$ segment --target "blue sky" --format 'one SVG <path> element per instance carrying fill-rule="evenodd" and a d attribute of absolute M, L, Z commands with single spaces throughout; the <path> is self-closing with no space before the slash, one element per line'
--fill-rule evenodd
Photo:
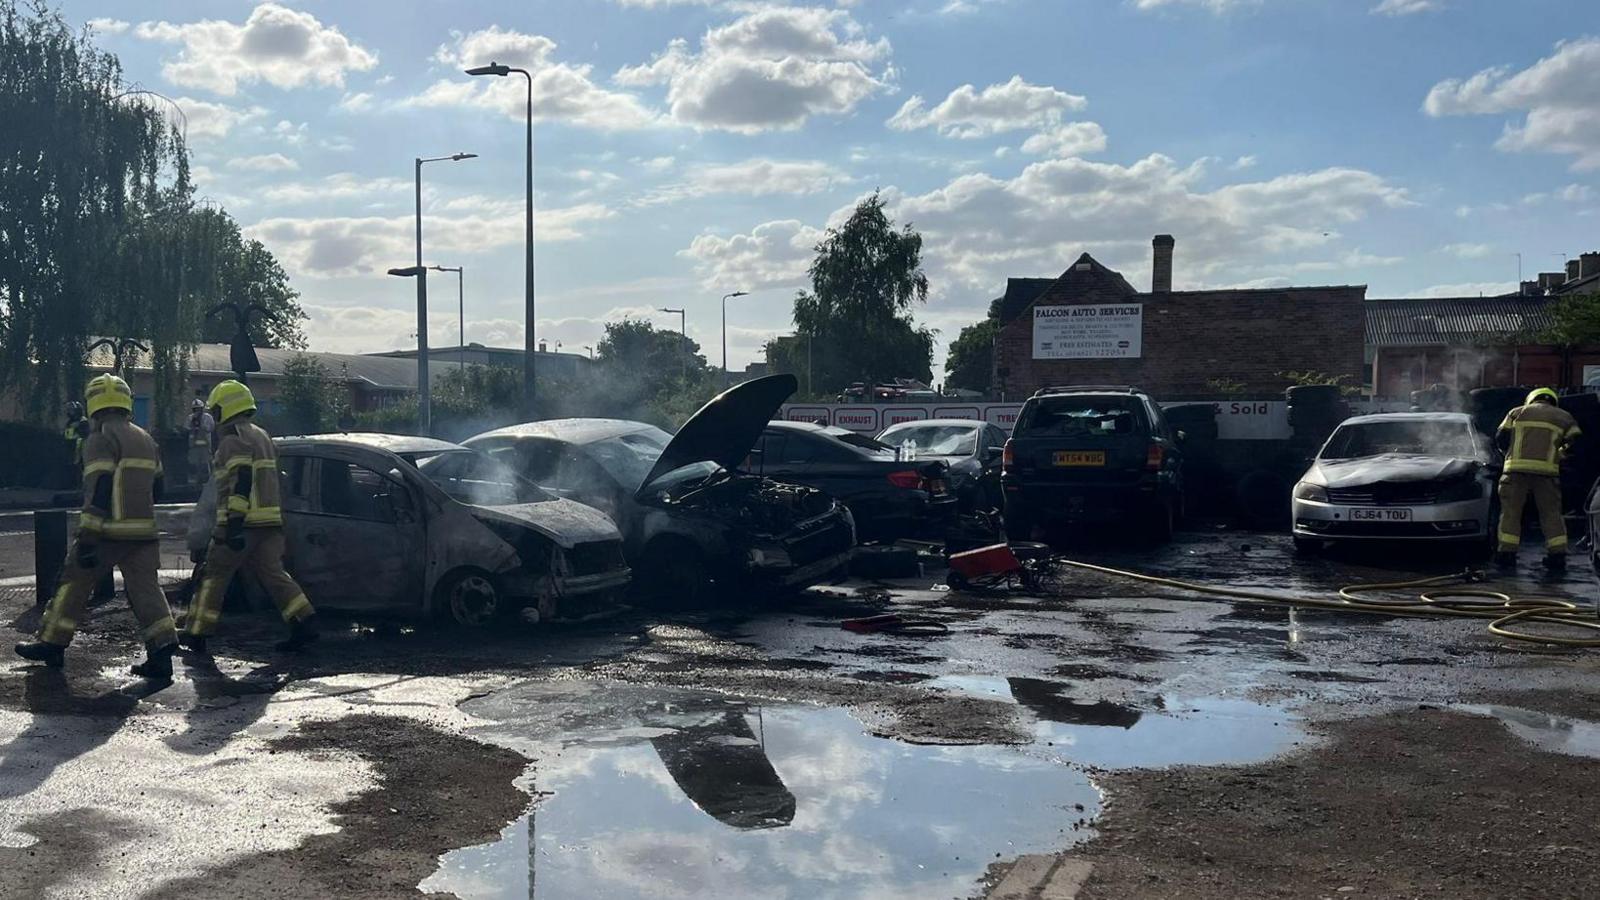
<path fill-rule="evenodd" d="M 519 345 L 522 334 L 522 79 L 467 78 L 461 68 L 495 59 L 535 72 L 539 335 L 575 350 L 598 339 L 603 321 L 630 314 L 677 326 L 655 307 L 686 307 L 690 332 L 717 361 L 722 293 L 751 291 L 729 305 L 729 364 L 758 360 L 764 339 L 784 331 L 815 240 L 863 195 L 881 188 L 895 216 L 922 229 L 932 297 L 920 317 L 949 340 L 1003 290 L 1006 276 L 1055 276 L 1085 249 L 1146 288 L 1152 234 L 1176 235 L 1176 287 L 1368 283 L 1370 296 L 1467 295 L 1511 289 L 1521 252 L 1525 278 L 1600 245 L 1600 27 L 1587 0 L 860 0 L 805 6 L 731 0 L 522 0 L 518 2 L 65 2 L 63 12 L 121 57 L 128 80 L 175 98 L 186 112 L 198 186 L 280 256 L 304 299 L 313 349 L 361 352 L 415 345 L 411 285 L 381 273 L 412 261 L 412 158 L 468 151 L 480 158 L 425 166 L 425 262 L 466 267 L 467 340 Z M 456 343 L 454 278 L 434 276 L 432 342 Z"/>

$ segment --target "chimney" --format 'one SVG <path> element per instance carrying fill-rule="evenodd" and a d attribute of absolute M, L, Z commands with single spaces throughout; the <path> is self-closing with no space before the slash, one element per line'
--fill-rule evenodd
<path fill-rule="evenodd" d="M 1577 258 L 1566 261 L 1566 280 L 1570 281 L 1576 280 L 1579 276 L 1581 261 Z"/>
<path fill-rule="evenodd" d="M 1172 267 L 1175 239 L 1170 234 L 1155 235 L 1152 242 L 1153 250 L 1152 293 L 1169 293 L 1172 289 Z M 1597 256 L 1597 263 L 1600 263 L 1600 256 Z"/>
<path fill-rule="evenodd" d="M 1587 278 L 1596 275 L 1600 275 L 1600 252 L 1583 253 L 1580 257 L 1579 278 Z"/>
<path fill-rule="evenodd" d="M 1528 281 L 1527 280 L 1519 282 L 1519 294 L 1524 297 L 1541 296 L 1543 292 L 1538 281 Z"/>
<path fill-rule="evenodd" d="M 1548 292 L 1561 285 L 1564 281 L 1566 276 L 1564 272 L 1547 272 L 1538 274 L 1538 286 L 1541 292 Z"/>

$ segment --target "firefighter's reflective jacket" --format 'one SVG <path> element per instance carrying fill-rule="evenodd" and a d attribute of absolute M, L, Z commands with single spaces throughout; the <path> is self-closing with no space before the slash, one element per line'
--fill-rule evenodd
<path fill-rule="evenodd" d="M 1554 405 L 1546 403 L 1533 403 L 1510 410 L 1499 428 L 1499 432 L 1510 439 L 1503 471 L 1510 473 L 1516 472 L 1559 477 L 1561 456 L 1565 447 L 1581 433 L 1576 421 L 1571 414 Z"/>
<path fill-rule="evenodd" d="M 223 526 L 231 516 L 243 516 L 245 527 L 277 527 L 282 525 L 279 478 L 275 447 L 267 432 L 247 419 L 241 418 L 222 427 L 213 466 L 218 498 L 216 523 Z"/>
<path fill-rule="evenodd" d="M 156 540 L 158 536 L 155 515 L 157 484 L 162 472 L 158 447 L 151 436 L 123 415 L 104 415 L 83 444 L 84 503 L 79 526 L 80 534 L 109 540 L 130 541 Z"/>

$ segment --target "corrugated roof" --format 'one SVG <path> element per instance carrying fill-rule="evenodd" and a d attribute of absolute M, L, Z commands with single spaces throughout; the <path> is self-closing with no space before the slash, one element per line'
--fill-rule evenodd
<path fill-rule="evenodd" d="M 1365 305 L 1366 344 L 1380 347 L 1423 346 L 1467 346 L 1518 335 L 1532 335 L 1552 325 L 1550 309 L 1554 298 L 1511 295 L 1499 297 L 1411 299 L 1368 299 Z"/>
<path fill-rule="evenodd" d="M 259 348 L 256 352 L 262 371 L 251 375 L 270 378 L 282 377 L 289 362 L 298 356 L 305 355 L 317 359 L 326 370 L 329 377 L 342 378 L 380 390 L 415 391 L 418 384 L 416 359 Z M 224 378 L 232 376 L 230 346 L 226 344 L 201 344 L 196 347 L 190 361 L 189 370 L 194 375 Z M 101 351 L 90 365 L 109 366 L 110 356 Z M 430 381 L 434 382 L 445 373 L 445 368 L 435 366 L 430 372 Z M 148 363 L 141 359 L 134 362 L 133 369 L 148 368 Z"/>

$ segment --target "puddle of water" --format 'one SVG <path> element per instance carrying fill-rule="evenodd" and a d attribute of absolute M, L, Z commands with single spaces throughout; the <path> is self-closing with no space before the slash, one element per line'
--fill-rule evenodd
<path fill-rule="evenodd" d="M 866 735 L 860 723 L 843 710 L 723 708 L 676 715 L 673 730 L 643 742 L 571 745 L 537 767 L 533 790 L 548 792 L 529 815 L 507 827 L 498 842 L 448 853 L 422 891 L 449 891 L 469 900 L 533 897 L 966 897 L 994 858 L 1058 849 L 1090 834 L 1073 826 L 1096 815 L 1100 798 L 1083 772 L 1037 754 L 1006 747 L 914 746 Z"/>
<path fill-rule="evenodd" d="M 1464 704 L 1452 707 L 1469 713 L 1494 717 L 1500 721 L 1512 734 L 1542 750 L 1573 756 L 1600 758 L 1600 723 L 1559 716 L 1515 707 Z"/>

